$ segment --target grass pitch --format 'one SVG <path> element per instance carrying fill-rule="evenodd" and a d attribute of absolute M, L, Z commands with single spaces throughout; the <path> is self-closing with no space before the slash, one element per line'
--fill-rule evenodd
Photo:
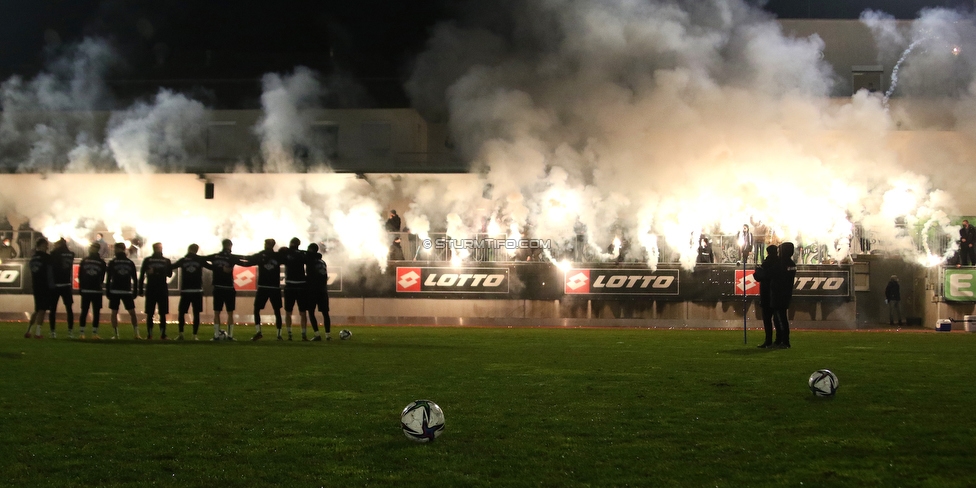
<path fill-rule="evenodd" d="M 22 324 L 0 324 L 0 484 L 7 486 L 363 486 L 833 486 L 975 486 L 976 406 L 976 335 L 923 333 L 794 332 L 794 350 L 756 350 L 761 333 L 750 331 L 750 345 L 744 346 L 740 332 L 636 330 L 355 327 L 352 340 L 315 343 L 262 341 L 233 343 L 134 341 L 24 340 Z M 399 430 L 399 411 L 410 401 L 423 398 L 434 400 L 446 411 L 447 431 L 427 446 L 408 441 Z M 817 400 L 806 387 L 807 377 L 818 368 L 830 368 L 841 378 L 837 397 Z M 238 327 L 237 338 L 249 338 L 254 329 Z"/>

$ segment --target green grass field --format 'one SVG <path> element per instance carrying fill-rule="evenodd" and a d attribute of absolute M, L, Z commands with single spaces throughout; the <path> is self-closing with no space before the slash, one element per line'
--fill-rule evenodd
<path fill-rule="evenodd" d="M 354 327 L 352 340 L 315 343 L 265 341 L 250 343 L 23 340 L 24 324 L 0 324 L 0 486 L 364 486 L 975 486 L 976 336 L 957 333 L 794 332 L 792 350 L 758 351 L 759 332 L 750 331 L 750 346 L 742 345 L 742 331 Z M 436 401 L 446 411 L 447 431 L 428 446 L 411 442 L 399 431 L 399 412 L 409 402 L 422 397 Z M 833 399 L 815 399 L 806 387 L 808 375 L 818 368 L 831 368 L 840 378 L 839 394 Z M 250 338 L 253 328 L 238 327 L 237 338 Z"/>

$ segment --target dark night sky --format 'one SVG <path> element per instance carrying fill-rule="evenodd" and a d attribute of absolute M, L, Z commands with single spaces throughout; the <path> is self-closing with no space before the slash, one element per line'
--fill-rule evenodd
<path fill-rule="evenodd" d="M 120 51 L 125 62 L 112 71 L 109 80 L 113 90 L 123 98 L 150 95 L 161 85 L 188 92 L 219 109 L 256 106 L 260 75 L 269 72 L 285 72 L 300 64 L 326 75 L 341 73 L 365 88 L 366 95 L 354 103 L 376 106 L 402 106 L 408 104 L 401 87 L 414 55 L 422 50 L 430 28 L 439 21 L 455 17 L 458 2 L 403 0 L 281 1 L 260 3 L 219 0 L 166 0 L 144 1 L 112 0 L 0 0 L 0 80 L 15 74 L 31 77 L 43 67 L 47 50 L 77 42 L 87 35 L 108 38 Z M 973 6 L 973 0 L 769 0 L 764 8 L 782 18 L 856 18 L 866 8 L 881 9 L 899 18 L 910 19 L 925 6 Z"/>

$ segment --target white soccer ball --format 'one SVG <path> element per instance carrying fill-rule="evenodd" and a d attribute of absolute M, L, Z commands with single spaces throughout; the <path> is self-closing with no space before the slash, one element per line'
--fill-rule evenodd
<path fill-rule="evenodd" d="M 352 332 L 348 330 L 344 329 L 339 332 L 339 338 L 342 340 L 346 340 L 351 338 L 352 334 Z"/>
<path fill-rule="evenodd" d="M 416 400 L 407 405 L 401 414 L 401 427 L 405 436 L 414 441 L 424 443 L 432 441 L 442 433 L 445 427 L 445 418 L 442 410 L 435 402 L 428 400 Z"/>
<path fill-rule="evenodd" d="M 217 335 L 216 339 L 221 341 L 230 339 L 226 331 L 224 330 L 220 330 Z"/>
<path fill-rule="evenodd" d="M 829 370 L 825 369 L 821 369 L 814 372 L 809 379 L 809 387 L 813 394 L 819 397 L 829 397 L 834 395 L 839 385 L 839 380 L 837 376 Z"/>

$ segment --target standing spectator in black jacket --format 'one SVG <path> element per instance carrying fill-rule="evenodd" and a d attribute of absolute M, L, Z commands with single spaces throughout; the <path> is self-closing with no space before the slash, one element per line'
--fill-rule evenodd
<path fill-rule="evenodd" d="M 712 245 L 709 238 L 702 233 L 699 240 L 698 253 L 696 261 L 698 263 L 707 264 L 714 263 L 714 257 Z"/>
<path fill-rule="evenodd" d="M 0 260 L 12 259 L 17 256 L 17 252 L 12 246 L 10 238 L 4 237 L 2 240 L 2 244 L 0 244 Z"/>
<path fill-rule="evenodd" d="M 94 242 L 89 248 L 88 256 L 81 261 L 78 275 L 81 298 L 80 337 L 85 338 L 86 321 L 89 309 L 92 309 L 92 339 L 99 339 L 98 332 L 100 310 L 102 306 L 103 287 L 106 271 L 106 264 L 99 255 L 100 245 Z"/>
<path fill-rule="evenodd" d="M 960 241 L 959 245 L 960 263 L 963 266 L 976 265 L 976 247 L 973 246 L 976 244 L 976 228 L 970 225 L 969 220 L 964 220 L 960 232 Z"/>
<path fill-rule="evenodd" d="M 95 237 L 96 237 L 95 244 L 99 246 L 99 252 L 98 250 L 99 257 L 103 260 L 111 256 L 111 250 L 108 243 L 105 241 L 102 233 L 97 233 Z"/>
<path fill-rule="evenodd" d="M 128 312 L 130 317 L 135 339 L 143 339 L 139 333 L 135 311 L 134 299 L 137 282 L 137 272 L 134 264 L 127 256 L 127 250 L 124 243 L 116 243 L 114 247 L 115 258 L 108 263 L 106 273 L 106 288 L 111 316 L 111 321 L 114 331 L 113 339 L 119 339 L 118 326 L 118 313 L 120 302 Z"/>
<path fill-rule="evenodd" d="M 387 221 L 385 225 L 387 232 L 400 232 L 401 228 L 401 220 L 396 211 L 397 210 L 391 210 Z"/>
<path fill-rule="evenodd" d="M 768 348 L 774 345 L 773 336 L 774 322 L 778 340 L 782 333 L 779 318 L 774 312 L 772 305 L 772 294 L 774 283 L 779 277 L 781 271 L 781 263 L 778 256 L 777 246 L 771 245 L 765 249 L 766 256 L 760 267 L 756 269 L 754 276 L 760 286 L 760 303 L 765 335 L 765 341 L 757 348 Z"/>
<path fill-rule="evenodd" d="M 898 320 L 898 325 L 903 325 L 903 320 L 900 308 L 900 285 L 897 275 L 892 275 L 885 289 L 885 297 L 889 312 L 889 324 L 894 326 L 894 317 L 897 316 Z"/>
<path fill-rule="evenodd" d="M 740 257 L 739 262 L 742 263 L 747 263 L 754 243 L 753 235 L 750 231 L 748 224 L 744 224 L 741 231 L 738 233 L 737 237 Z"/>
<path fill-rule="evenodd" d="M 795 251 L 794 244 L 790 242 L 785 242 L 780 245 L 779 254 L 780 264 L 779 271 L 772 281 L 771 305 L 774 310 L 774 315 L 779 318 L 779 325 L 781 329 L 778 333 L 774 345 L 784 348 L 791 348 L 788 310 L 790 306 L 795 283 L 796 265 L 792 258 Z"/>
<path fill-rule="evenodd" d="M 160 339 L 166 339 L 166 316 L 168 312 L 168 280 L 172 275 L 173 268 L 171 261 L 162 255 L 162 244 L 157 242 L 152 245 L 153 254 L 143 260 L 139 277 L 139 296 L 145 296 L 145 312 L 147 316 L 147 339 L 152 339 L 154 323 L 153 319 L 154 313 L 158 310 L 160 317 Z"/>
<path fill-rule="evenodd" d="M 73 270 L 75 254 L 69 250 L 66 240 L 62 238 L 57 241 L 50 255 L 55 285 L 55 293 L 52 299 L 50 311 L 50 321 L 53 332 L 56 322 L 56 311 L 59 300 L 65 304 L 69 337 L 73 337 L 74 316 L 73 311 Z"/>
<path fill-rule="evenodd" d="M 182 341 L 185 324 L 185 315 L 192 305 L 193 323 L 193 339 L 198 341 L 198 333 L 203 300 L 203 268 L 212 269 L 211 265 L 202 257 L 198 255 L 199 248 L 198 244 L 190 244 L 186 255 L 173 264 L 173 269 L 180 269 L 180 300 L 178 306 L 178 320 L 179 334 L 178 339 Z M 215 329 L 214 340 L 218 337 Z"/>
<path fill-rule="evenodd" d="M 307 312 L 314 334 L 312 341 L 321 341 L 317 320 L 315 316 L 316 307 L 323 314 L 323 324 L 326 334 L 326 340 L 331 340 L 331 324 L 329 312 L 328 279 L 328 271 L 327 266 L 319 252 L 319 246 L 313 243 L 308 246 L 306 258 L 307 285 L 306 289 L 307 295 Z M 302 335 L 302 340 L 306 340 L 306 332 L 303 326 Z"/>
<path fill-rule="evenodd" d="M 252 341 L 262 339 L 260 312 L 269 301 L 274 312 L 277 332 L 277 339 L 282 341 L 281 330 L 282 326 L 281 309 L 282 305 L 281 298 L 280 280 L 281 254 L 275 252 L 274 247 L 276 243 L 274 239 L 265 239 L 264 250 L 246 258 L 247 266 L 257 266 L 258 272 L 257 289 L 254 302 L 254 319 L 257 333 L 252 337 Z"/>
<path fill-rule="evenodd" d="M 36 326 L 33 338 L 42 338 L 41 327 L 46 313 L 51 307 L 51 303 L 54 299 L 55 285 L 51 260 L 48 250 L 49 242 L 42 236 L 35 244 L 35 252 L 28 264 L 31 272 L 34 303 L 34 310 L 30 317 L 29 325 L 24 337 L 31 338 L 31 327 Z M 55 323 L 50 322 L 51 337 L 55 339 Z"/>
<path fill-rule="evenodd" d="M 222 251 L 216 254 L 211 255 L 205 258 L 212 264 L 212 270 L 214 321 L 214 338 L 219 335 L 221 320 L 221 313 L 226 305 L 227 313 L 227 332 L 229 340 L 233 340 L 234 313 L 236 306 L 236 291 L 234 281 L 234 266 L 246 266 L 243 257 L 232 253 L 232 241 L 225 238 L 222 242 Z"/>

